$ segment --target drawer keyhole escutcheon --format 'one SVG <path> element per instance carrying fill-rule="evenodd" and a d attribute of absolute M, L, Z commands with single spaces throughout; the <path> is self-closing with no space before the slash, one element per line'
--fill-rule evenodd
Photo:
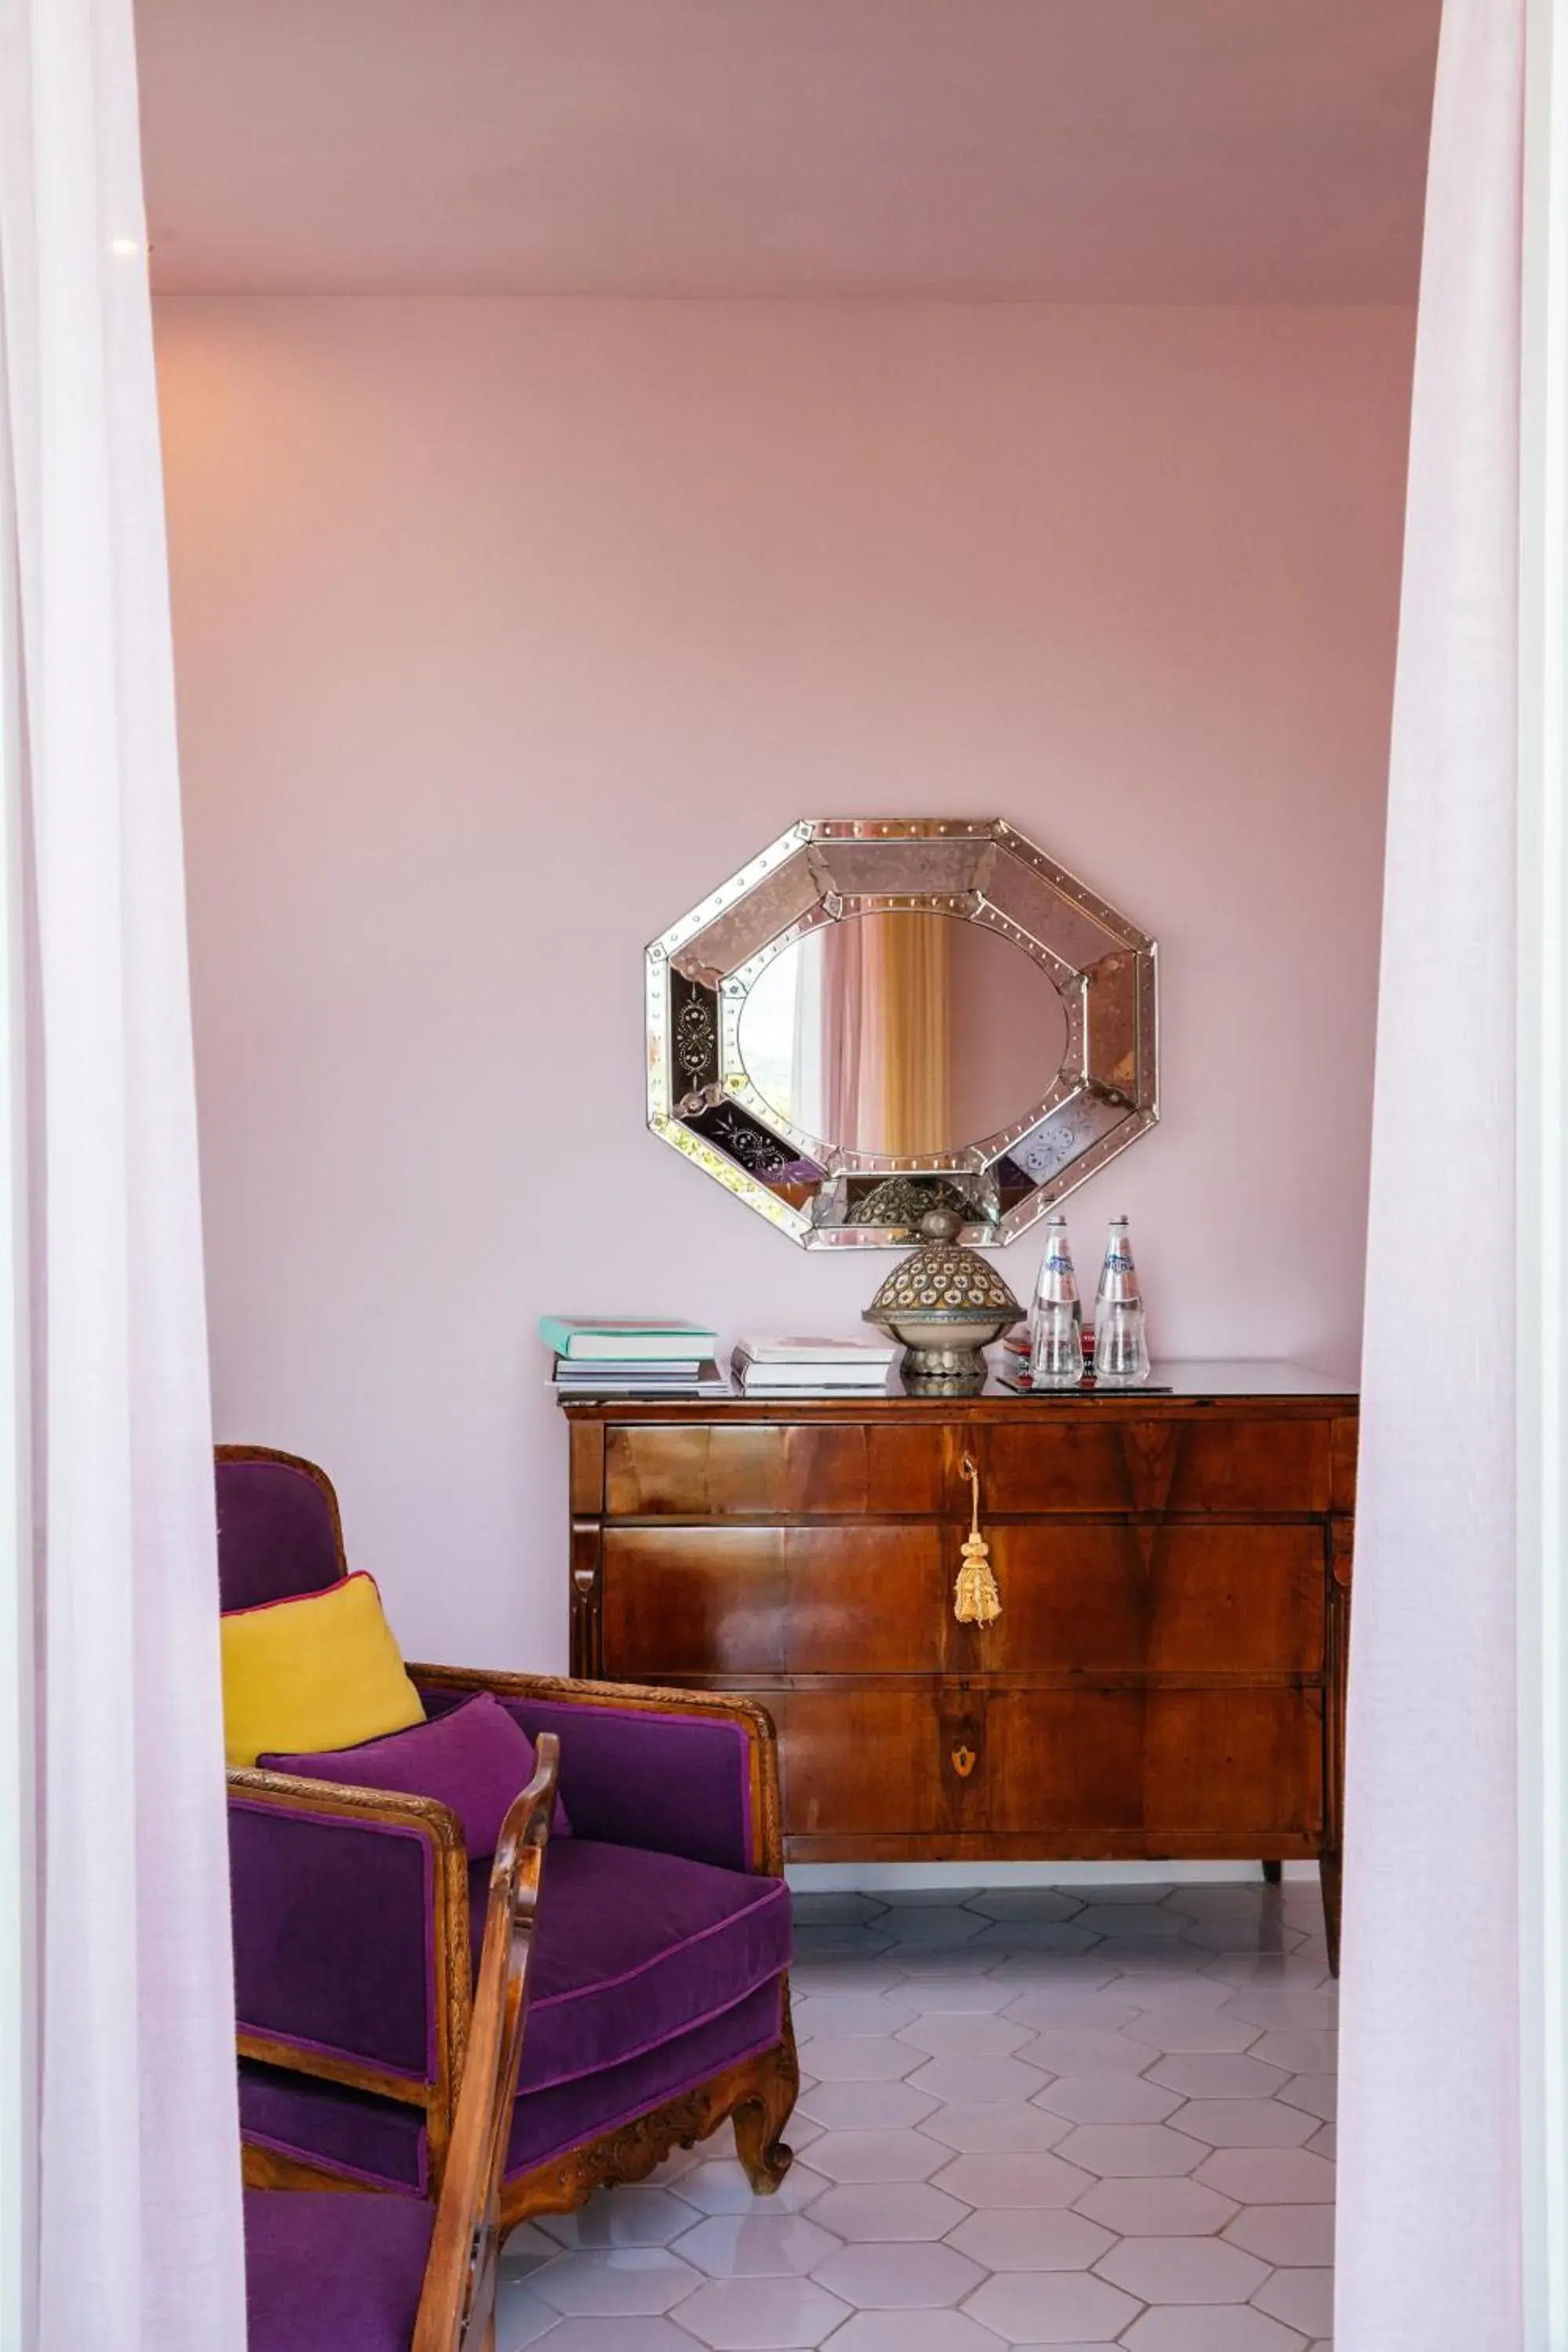
<path fill-rule="evenodd" d="M 984 1629 L 1001 1614 L 1002 1603 L 996 1580 L 989 1562 L 989 1547 L 980 1529 L 981 1486 L 978 1467 L 970 1454 L 963 1455 L 962 1474 L 972 1488 L 972 1530 L 962 1545 L 963 1564 L 956 1579 L 953 1600 L 953 1615 L 960 1623 L 973 1623 Z"/>
<path fill-rule="evenodd" d="M 966 1779 L 972 1772 L 977 1759 L 974 1752 L 966 1746 L 961 1745 L 952 1751 L 952 1762 L 958 1776 Z"/>

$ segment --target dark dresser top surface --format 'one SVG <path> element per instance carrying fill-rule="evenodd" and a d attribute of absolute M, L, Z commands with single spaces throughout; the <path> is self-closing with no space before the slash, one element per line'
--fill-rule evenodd
<path fill-rule="evenodd" d="M 674 1399 L 656 1395 L 562 1399 L 563 1407 L 573 1419 L 704 1422 L 746 1419 L 769 1420 L 886 1413 L 921 1419 L 961 1420 L 976 1412 L 988 1421 L 1005 1412 L 1026 1418 L 1066 1410 L 1149 1413 L 1205 1402 L 1298 1401 L 1355 1409 L 1358 1385 L 1297 1364 L 1260 1360 L 1155 1360 L 1150 1385 L 1020 1393 L 992 1375 L 983 1391 L 963 1395 L 910 1395 L 893 1373 L 885 1393 L 846 1394 L 841 1391 L 794 1391 L 783 1395 Z"/>

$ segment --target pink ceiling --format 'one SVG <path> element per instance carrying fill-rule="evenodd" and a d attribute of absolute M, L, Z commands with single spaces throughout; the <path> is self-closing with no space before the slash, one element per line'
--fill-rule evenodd
<path fill-rule="evenodd" d="M 155 281 L 163 290 L 486 291 L 692 296 L 952 297 L 1148 301 L 1379 301 L 1414 298 L 1438 0 L 139 0 L 145 148 Z"/>

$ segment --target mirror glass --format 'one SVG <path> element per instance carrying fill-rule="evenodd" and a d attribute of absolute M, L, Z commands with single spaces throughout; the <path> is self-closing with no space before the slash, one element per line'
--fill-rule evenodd
<path fill-rule="evenodd" d="M 1001 933 L 941 912 L 876 911 L 813 930 L 791 943 L 766 966 L 747 994 L 737 1032 L 741 1061 L 762 1102 L 795 1129 L 857 1153 L 906 1157 L 953 1152 L 1022 1118 L 1065 1057 L 1068 1022 L 1059 995 L 1041 964 Z"/>
<path fill-rule="evenodd" d="M 903 1246 L 932 1209 L 958 1214 L 966 1243 L 1005 1246 L 1158 1120 L 1157 950 L 1152 938 L 1004 818 L 799 819 L 648 944 L 646 961 L 647 1118 L 654 1133 L 716 1184 L 806 1248 Z"/>

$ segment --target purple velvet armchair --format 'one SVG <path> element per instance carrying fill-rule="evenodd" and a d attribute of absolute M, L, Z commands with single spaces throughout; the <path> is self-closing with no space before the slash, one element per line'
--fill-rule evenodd
<path fill-rule="evenodd" d="M 601 2182 L 641 2179 L 676 2145 L 690 2145 L 732 2116 L 738 2154 L 758 2192 L 775 2189 L 792 2159 L 781 2138 L 799 2083 L 786 1987 L 792 1933 L 783 1869 L 774 1733 L 765 1710 L 739 1697 L 413 1664 L 408 1669 L 433 1717 L 481 1689 L 493 1692 L 530 1736 L 561 1735 L 561 1790 L 573 1833 L 551 1841 L 541 1889 L 530 2023 L 508 2157 L 501 2222 L 576 2206 Z M 258 2186 L 366 2186 L 432 2197 L 438 2189 L 451 2132 L 486 1902 L 488 1864 L 469 1864 L 457 1816 L 437 1801 L 255 1769 L 228 1773 L 241 2114 L 247 2181 Z M 331 1480 L 312 1463 L 261 1448 L 219 1447 L 216 1477 L 222 1606 L 231 1610 L 324 1588 L 347 1573 L 338 1507 Z"/>

